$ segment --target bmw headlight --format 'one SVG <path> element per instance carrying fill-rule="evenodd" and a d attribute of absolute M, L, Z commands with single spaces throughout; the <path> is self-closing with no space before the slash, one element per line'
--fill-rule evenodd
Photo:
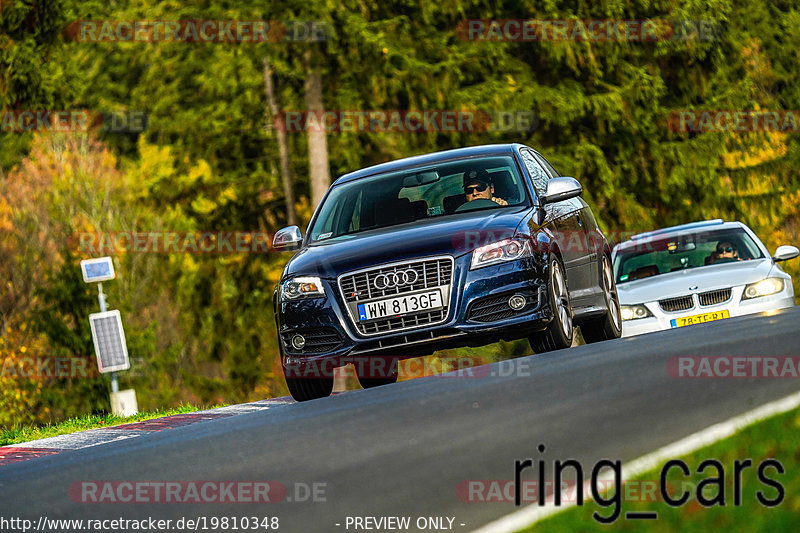
<path fill-rule="evenodd" d="M 635 320 L 654 316 L 652 314 L 646 306 L 642 305 L 621 305 L 621 314 L 623 321 Z"/>
<path fill-rule="evenodd" d="M 531 256 L 531 247 L 530 243 L 527 239 L 519 238 L 508 238 L 494 243 L 476 248 L 473 252 L 470 270 L 510 261 Z"/>
<path fill-rule="evenodd" d="M 319 277 L 298 277 L 296 278 L 291 278 L 284 282 L 281 287 L 281 297 L 291 300 L 307 298 L 316 298 L 325 296 L 324 288 Z"/>
<path fill-rule="evenodd" d="M 743 300 L 756 298 L 770 295 L 778 293 L 782 291 L 784 287 L 784 281 L 779 278 L 767 278 L 757 282 L 746 286 L 742 298 Z"/>

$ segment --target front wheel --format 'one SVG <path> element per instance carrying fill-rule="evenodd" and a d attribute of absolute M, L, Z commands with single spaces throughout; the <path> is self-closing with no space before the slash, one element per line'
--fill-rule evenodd
<path fill-rule="evenodd" d="M 553 317 L 546 330 L 529 338 L 530 347 L 537 353 L 541 353 L 570 347 L 573 341 L 574 331 L 571 306 L 567 282 L 562 263 L 555 254 L 551 254 L 548 267 L 549 275 L 548 293 Z"/>
<path fill-rule="evenodd" d="M 607 313 L 601 317 L 582 324 L 581 329 L 584 339 L 587 343 L 591 343 L 618 338 L 621 336 L 622 321 L 621 316 L 621 309 L 609 257 L 604 254 L 601 280 L 607 309 Z"/>
<path fill-rule="evenodd" d="M 330 395 L 333 389 L 334 381 L 333 376 L 313 377 L 299 376 L 300 372 L 291 372 L 284 364 L 283 371 L 290 394 L 296 401 L 301 402 L 326 397 Z M 295 373 L 295 376 L 288 375 L 292 373 Z"/>

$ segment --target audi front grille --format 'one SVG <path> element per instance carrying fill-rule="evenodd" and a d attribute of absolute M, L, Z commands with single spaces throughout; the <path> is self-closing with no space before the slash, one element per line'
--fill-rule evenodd
<path fill-rule="evenodd" d="M 340 275 L 338 279 L 339 288 L 351 321 L 359 333 L 366 336 L 371 336 L 408 330 L 433 325 L 444 322 L 448 315 L 452 283 L 454 260 L 449 255 L 418 260 L 392 263 Z M 444 308 L 432 310 L 424 310 L 402 316 L 391 316 L 370 320 L 357 320 L 359 304 L 374 302 L 397 295 L 403 296 L 426 292 L 436 288 L 440 289 Z"/>

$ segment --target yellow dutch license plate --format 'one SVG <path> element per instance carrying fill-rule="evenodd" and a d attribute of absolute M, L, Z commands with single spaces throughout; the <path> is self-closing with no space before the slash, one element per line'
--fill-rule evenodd
<path fill-rule="evenodd" d="M 671 320 L 671 327 L 673 328 L 699 324 L 712 321 L 730 318 L 729 311 L 727 310 L 721 310 L 723 311 L 718 311 L 674 319 Z"/>

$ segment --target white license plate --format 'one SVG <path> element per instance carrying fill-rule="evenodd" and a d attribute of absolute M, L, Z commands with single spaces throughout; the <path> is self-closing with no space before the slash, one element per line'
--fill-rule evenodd
<path fill-rule="evenodd" d="M 444 308 L 444 306 L 440 289 L 436 289 L 431 291 L 404 296 L 399 296 L 362 304 L 358 304 L 359 321 L 363 321 L 370 320 L 392 316 L 400 316 L 421 311 L 427 311 Z"/>

